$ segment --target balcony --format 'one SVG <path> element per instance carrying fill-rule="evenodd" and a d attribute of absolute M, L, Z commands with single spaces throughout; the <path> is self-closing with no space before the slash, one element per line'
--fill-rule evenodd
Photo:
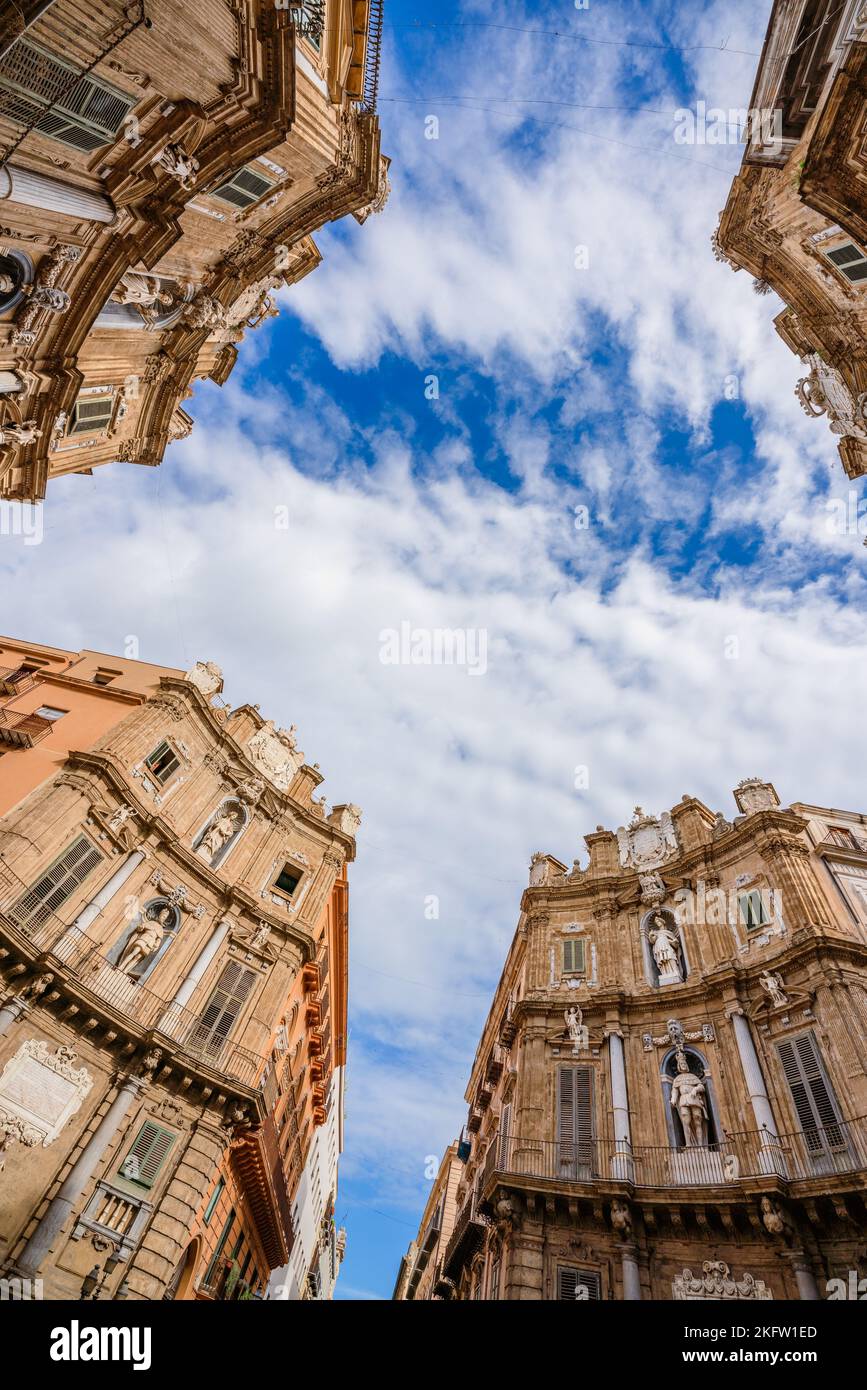
<path fill-rule="evenodd" d="M 578 1144 L 526 1139 L 510 1136 L 497 1138 L 491 1145 L 485 1159 L 481 1191 L 488 1196 L 498 1181 L 519 1179 L 521 1186 L 549 1189 L 623 1183 L 636 1189 L 709 1188 L 731 1187 L 743 1181 L 774 1179 L 789 1184 L 867 1171 L 867 1116 L 822 1128 L 785 1135 L 776 1140 L 759 1130 L 729 1135 L 720 1144 L 705 1148 L 638 1147 L 628 1150 L 611 1142 L 595 1140 Z"/>
<path fill-rule="evenodd" d="M 408 1280 L 406 1297 L 409 1301 L 414 1298 L 422 1274 L 427 1267 L 432 1253 L 436 1248 L 442 1226 L 443 1202 L 439 1202 L 429 1220 L 419 1243 L 413 1267 Z"/>
<path fill-rule="evenodd" d="M 37 683 L 36 673 L 29 668 L 23 667 L 16 668 L 0 668 L 0 694 L 12 696 L 21 694 L 34 687 Z"/>
<path fill-rule="evenodd" d="M 489 1218 L 478 1210 L 475 1190 L 467 1199 L 458 1216 L 443 1258 L 440 1278 L 454 1279 L 462 1266 L 483 1243 L 490 1222 Z"/>
<path fill-rule="evenodd" d="M 30 714 L 0 708 L 0 742 L 19 748 L 31 748 L 49 734 L 53 726 L 53 721 L 36 714 Z"/>

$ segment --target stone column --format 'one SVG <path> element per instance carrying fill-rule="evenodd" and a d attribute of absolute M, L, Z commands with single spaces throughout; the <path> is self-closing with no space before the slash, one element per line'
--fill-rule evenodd
<path fill-rule="evenodd" d="M 143 850 L 135 850 L 130 853 L 96 895 L 82 910 L 68 929 L 53 947 L 53 953 L 61 959 L 68 958 L 77 943 L 89 927 L 145 858 L 147 853 Z"/>
<path fill-rule="evenodd" d="M 820 1297 L 816 1281 L 808 1257 L 803 1249 L 793 1249 L 790 1255 L 791 1262 L 796 1276 L 800 1299 L 804 1301 L 819 1301 Z"/>
<path fill-rule="evenodd" d="M 505 1278 L 505 1300 L 541 1301 L 543 1297 L 543 1239 L 541 1234 L 534 1234 L 522 1228 L 513 1234 L 505 1252 L 507 1259 Z"/>
<path fill-rule="evenodd" d="M 223 918 L 217 924 L 182 981 L 161 1019 L 158 1026 L 165 1031 L 171 1032 L 196 988 L 213 960 L 232 925 L 231 919 Z"/>
<path fill-rule="evenodd" d="M 622 1035 L 614 1030 L 607 1034 L 615 1148 L 611 1161 L 611 1177 L 624 1181 L 633 1181 L 633 1164 L 623 1041 Z"/>
<path fill-rule="evenodd" d="M 5 200 L 62 214 L 71 218 L 109 224 L 115 221 L 115 208 L 107 197 L 78 187 L 74 184 L 14 165 L 0 165 L 0 200 Z"/>
<path fill-rule="evenodd" d="M 748 1020 L 739 1008 L 730 1012 L 740 1059 L 756 1123 L 762 1135 L 760 1165 L 763 1171 L 787 1177 L 776 1124 Z"/>
<path fill-rule="evenodd" d="M 88 1141 L 30 1238 L 15 1267 L 31 1277 L 37 1274 L 110 1144 L 132 1104 L 148 1083 L 147 1077 L 129 1077 L 123 1082 L 109 1108 Z"/>
<path fill-rule="evenodd" d="M 28 1001 L 18 996 L 11 996 L 0 1008 L 0 1036 L 6 1034 L 18 1018 L 27 1014 L 31 1007 Z"/>
<path fill-rule="evenodd" d="M 23 383 L 16 373 L 8 370 L 0 370 L 0 394 L 7 394 L 20 392 L 23 388 Z"/>
<path fill-rule="evenodd" d="M 641 1289 L 639 1269 L 637 1257 L 637 1247 L 631 1243 L 626 1243 L 621 1248 L 622 1277 L 623 1283 L 623 1297 L 625 1301 L 641 1301 Z"/>

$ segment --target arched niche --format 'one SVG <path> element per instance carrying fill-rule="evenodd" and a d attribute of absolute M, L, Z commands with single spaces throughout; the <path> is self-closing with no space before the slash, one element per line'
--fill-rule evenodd
<path fill-rule="evenodd" d="M 152 972 L 175 938 L 181 926 L 181 915 L 179 909 L 162 896 L 149 901 L 126 927 L 107 955 L 108 962 L 138 983 L 142 983 Z M 139 953 L 150 944 L 145 932 L 149 933 L 154 944 L 143 956 Z M 138 958 L 132 960 L 138 944 Z"/>
<path fill-rule="evenodd" d="M 713 1082 L 705 1057 L 697 1049 L 690 1046 L 669 1048 L 662 1061 L 660 1071 L 665 1116 L 670 1148 L 678 1150 L 688 1150 L 681 1117 L 671 1103 L 672 1086 L 678 1071 L 678 1057 L 683 1054 L 688 1064 L 689 1070 L 703 1082 L 706 1094 L 707 1122 L 707 1143 L 704 1147 L 711 1149 L 718 1149 L 723 1133 L 719 1118 Z"/>
<path fill-rule="evenodd" d="M 640 923 L 640 930 L 645 977 L 648 983 L 656 989 L 672 983 L 679 983 L 686 979 L 690 972 L 690 966 L 683 931 L 675 915 L 670 909 L 655 907 L 644 914 Z M 656 918 L 662 919 L 666 930 L 675 943 L 681 979 L 671 978 L 662 978 L 655 954 L 651 936 L 657 929 Z"/>
<path fill-rule="evenodd" d="M 195 1273 L 201 1247 L 201 1238 L 197 1235 L 187 1247 L 173 1274 L 172 1278 L 163 1296 L 163 1301 L 180 1301 L 192 1298 L 194 1294 L 193 1286 Z"/>
<path fill-rule="evenodd" d="M 214 870 L 223 862 L 242 834 L 249 820 L 249 809 L 239 798 L 229 797 L 224 799 L 196 834 L 192 843 L 194 851 Z"/>
<path fill-rule="evenodd" d="M 25 252 L 12 248 L 5 248 L 0 255 L 0 316 L 18 307 L 23 299 L 26 290 L 34 281 L 34 267 L 31 258 Z"/>
<path fill-rule="evenodd" d="M 194 296 L 195 286 L 191 284 L 180 286 L 171 278 L 146 272 L 128 271 L 118 284 L 100 311 L 95 321 L 95 328 L 160 332 L 177 324 L 186 306 Z"/>

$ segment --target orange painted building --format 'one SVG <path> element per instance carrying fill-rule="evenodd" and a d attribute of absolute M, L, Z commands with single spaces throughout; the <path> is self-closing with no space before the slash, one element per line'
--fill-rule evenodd
<path fill-rule="evenodd" d="M 40 784 L 59 771 L 71 749 L 87 750 L 136 707 L 156 693 L 162 675 L 183 676 L 180 670 L 87 650 L 71 651 L 0 636 L 0 756 L 3 765 L 0 780 L 0 816 Z"/>

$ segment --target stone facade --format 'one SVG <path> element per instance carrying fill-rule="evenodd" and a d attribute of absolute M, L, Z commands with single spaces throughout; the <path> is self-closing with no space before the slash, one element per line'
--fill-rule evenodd
<path fill-rule="evenodd" d="M 193 421 L 182 408 L 197 378 L 226 382 L 245 332 L 277 313 L 274 294 L 314 270 L 320 258 L 310 233 L 351 211 L 360 222 L 382 207 L 388 192 L 387 161 L 381 155 L 375 110 L 383 0 L 318 0 L 290 6 L 269 0 L 102 1 L 98 13 L 84 0 L 57 0 L 50 6 L 8 6 L 0 27 L 0 497 L 32 501 L 44 498 L 49 479 L 116 461 L 157 466 L 169 441 L 189 435 Z"/>
<path fill-rule="evenodd" d="M 104 1296 L 225 1298 L 265 1292 L 271 1271 L 287 1260 L 294 1240 L 292 1202 L 315 1132 L 328 1121 L 332 1075 L 345 1064 L 348 905 L 346 873 L 361 815 L 353 805 L 328 808 L 316 791 L 323 778 L 298 749 L 293 731 L 278 730 L 248 704 L 231 711 L 222 700 L 219 668 L 200 662 L 185 674 L 147 667 L 143 694 L 126 710 L 115 691 L 117 717 L 89 746 L 72 751 L 0 819 L 0 1157 L 0 1262 L 5 1270 L 43 1279 L 46 1298 L 79 1297 L 84 1277 L 95 1267 Z M 57 669 L 49 675 L 56 704 L 65 679 Z"/>
<path fill-rule="evenodd" d="M 775 0 L 750 105 L 753 116 L 742 167 L 733 185 L 713 240 L 716 255 L 736 269 L 746 268 L 755 278 L 758 292 L 774 289 L 787 306 L 775 319 L 776 330 L 807 368 L 796 390 L 807 414 L 824 417 L 838 439 L 839 454 L 847 475 L 854 479 L 867 473 L 867 162 L 863 138 L 867 98 L 867 6 L 855 0 L 840 5 L 833 0 Z"/>
<path fill-rule="evenodd" d="M 466 1095 L 470 1107 L 460 1155 L 464 1161 L 453 1231 L 439 1255 L 428 1297 L 527 1299 L 794 1299 L 823 1297 L 831 1279 L 865 1274 L 867 1222 L 867 817 L 803 804 L 782 808 L 772 785 L 750 777 L 735 790 L 737 813 L 726 817 L 688 796 L 658 819 L 640 811 L 616 833 L 600 828 L 586 837 L 589 865 L 568 867 L 549 855 L 535 854 L 516 932 L 481 1040 Z"/>

